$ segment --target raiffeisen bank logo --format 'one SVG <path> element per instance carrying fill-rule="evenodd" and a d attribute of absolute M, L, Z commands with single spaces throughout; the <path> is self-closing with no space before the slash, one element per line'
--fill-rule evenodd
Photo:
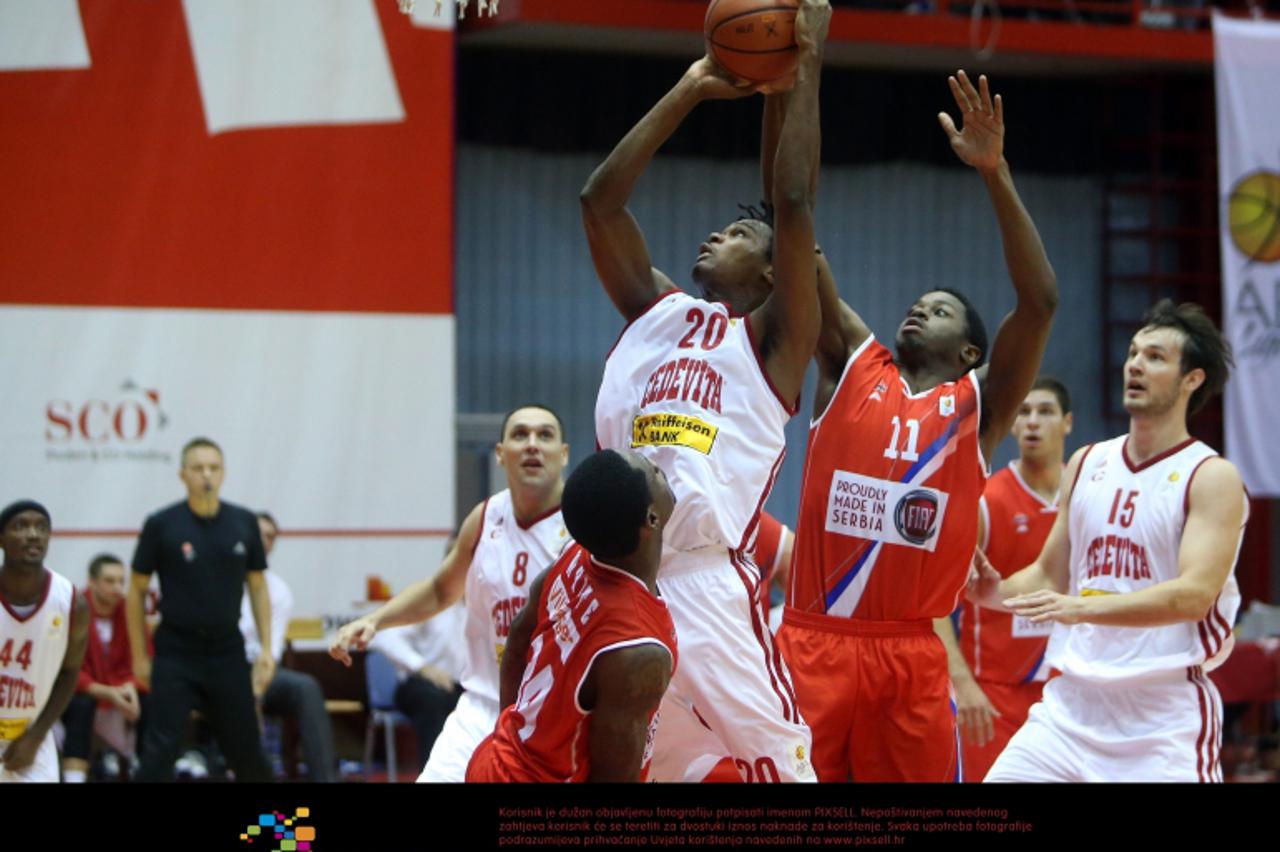
<path fill-rule="evenodd" d="M 259 814 L 256 822 L 249 825 L 240 833 L 239 839 L 255 850 L 269 850 L 269 852 L 314 852 L 317 831 L 315 825 L 301 824 L 304 820 L 309 822 L 311 818 L 310 807 L 298 807 L 291 816 L 275 811 Z"/>

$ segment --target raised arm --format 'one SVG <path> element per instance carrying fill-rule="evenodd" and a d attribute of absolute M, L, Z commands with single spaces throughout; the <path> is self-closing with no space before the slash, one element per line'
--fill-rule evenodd
<path fill-rule="evenodd" d="M 675 288 L 668 277 L 651 266 L 649 251 L 642 232 L 626 205 L 638 180 L 655 154 L 699 102 L 706 99 L 739 97 L 752 91 L 735 87 L 707 56 L 693 64 L 679 81 L 626 135 L 591 175 L 579 196 L 584 226 L 597 275 L 614 305 L 628 322 L 634 319 L 663 292 Z"/>
<path fill-rule="evenodd" d="M 1179 577 L 1134 592 L 1083 597 L 1045 592 L 1021 596 L 1008 602 L 1013 610 L 1034 622 L 1091 623 L 1114 626 L 1147 627 L 1199 621 L 1208 617 L 1234 565 L 1248 508 L 1241 479 L 1234 466 L 1224 459 L 1214 458 L 1202 464 L 1189 485 L 1188 509 L 1179 549 Z"/>
<path fill-rule="evenodd" d="M 578 700 L 591 711 L 589 746 L 591 767 L 587 780 L 591 782 L 639 782 L 650 718 L 658 706 L 670 680 L 672 659 L 666 648 L 656 644 L 644 644 L 607 652 L 595 659 Z"/>
<path fill-rule="evenodd" d="M 949 80 L 950 89 L 962 114 L 962 128 L 958 130 L 950 116 L 941 112 L 938 118 L 959 159 L 978 170 L 988 191 L 1000 229 L 1005 260 L 1016 295 L 1015 309 L 1003 319 L 992 343 L 989 363 L 982 373 L 985 412 L 981 426 L 983 454 L 989 458 L 1008 431 L 1039 370 L 1058 299 L 1057 280 L 1032 219 L 1019 198 L 1003 151 L 1004 131 L 1003 103 L 999 94 L 992 98 L 986 76 L 981 76 L 976 90 L 963 70 Z"/>
<path fill-rule="evenodd" d="M 499 686 L 500 710 L 514 703 L 518 695 L 534 630 L 537 624 L 539 606 L 548 569 L 537 576 L 530 586 L 530 592 L 525 604 L 512 622 L 500 661 Z"/>
<path fill-rule="evenodd" d="M 815 348 L 821 323 L 818 305 L 814 253 L 813 196 L 819 144 L 819 88 L 824 47 L 831 14 L 828 0 L 803 0 L 796 18 L 796 40 L 800 51 L 795 84 L 787 102 L 773 169 L 774 242 L 773 247 L 773 288 L 771 294 L 749 317 L 768 376 L 784 399 L 799 399 L 805 370 Z"/>
<path fill-rule="evenodd" d="M 331 657 L 351 666 L 349 650 L 364 650 L 378 630 L 388 627 L 417 623 L 432 617 L 450 606 L 462 597 L 468 572 L 480 532 L 485 503 L 476 506 L 463 523 L 454 546 L 445 557 L 437 573 L 431 578 L 412 584 L 374 612 L 348 623 L 340 629 L 331 643 L 329 651 Z"/>

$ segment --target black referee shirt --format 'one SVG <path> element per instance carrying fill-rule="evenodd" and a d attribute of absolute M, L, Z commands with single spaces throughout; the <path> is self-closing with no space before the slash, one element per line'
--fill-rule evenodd
<path fill-rule="evenodd" d="M 131 570 L 147 575 L 159 574 L 161 626 L 156 636 L 157 650 L 223 651 L 239 646 L 243 654 L 243 641 L 238 627 L 247 571 L 263 571 L 267 566 L 257 516 L 243 507 L 221 501 L 217 515 L 211 518 L 198 517 L 184 500 L 148 516 L 137 544 Z"/>

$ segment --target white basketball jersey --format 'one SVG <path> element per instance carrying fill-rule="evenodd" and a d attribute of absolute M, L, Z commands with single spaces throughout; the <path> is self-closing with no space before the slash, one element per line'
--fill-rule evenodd
<path fill-rule="evenodd" d="M 1177 578 L 1179 574 L 1178 559 L 1191 482 L 1200 464 L 1218 454 L 1205 444 L 1191 439 L 1141 464 L 1133 466 L 1125 451 L 1127 435 L 1091 446 L 1081 462 L 1070 504 L 1071 585 L 1083 596 L 1133 592 Z M 1209 614 L 1203 621 L 1144 628 L 1080 624 L 1070 625 L 1060 649 L 1060 667 L 1065 673 L 1093 681 L 1111 681 L 1203 665 L 1209 669 L 1222 662 L 1232 647 L 1232 627 L 1241 600 L 1233 569 Z"/>
<path fill-rule="evenodd" d="M 524 527 L 516 520 L 510 491 L 506 490 L 488 499 L 482 511 L 482 524 L 465 585 L 466 622 L 465 631 L 467 653 L 460 682 L 464 689 L 498 702 L 499 697 L 499 665 L 512 621 L 525 603 L 530 583 L 544 570 L 552 565 L 570 538 L 558 507 Z"/>
<path fill-rule="evenodd" d="M 601 448 L 637 449 L 664 471 L 678 502 L 664 531 L 664 551 L 688 551 L 710 546 L 749 551 L 758 526 L 759 514 L 780 469 L 785 451 L 784 426 L 794 411 L 774 390 L 753 347 L 747 317 L 733 316 L 724 304 L 702 301 L 677 290 L 668 293 L 626 327 L 608 357 L 596 405 L 597 440 Z"/>
<path fill-rule="evenodd" d="M 71 611 L 75 592 L 72 583 L 64 577 L 46 569 L 47 580 L 41 602 L 26 616 L 19 616 L 8 602 L 1 599 L 0 616 L 0 750 L 4 749 L 4 743 L 17 738 L 44 708 L 63 662 L 69 640 Z"/>

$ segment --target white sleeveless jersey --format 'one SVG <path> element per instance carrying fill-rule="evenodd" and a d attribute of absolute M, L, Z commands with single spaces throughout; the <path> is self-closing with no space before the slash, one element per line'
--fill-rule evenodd
<path fill-rule="evenodd" d="M 40 604 L 26 617 L 19 616 L 6 600 L 0 608 L 0 751 L 6 741 L 16 739 L 44 708 L 63 662 L 69 640 L 71 611 L 75 593 L 72 583 L 64 577 L 46 569 L 47 580 Z"/>
<path fill-rule="evenodd" d="M 466 624 L 466 655 L 460 683 L 464 689 L 497 702 L 499 698 L 499 665 L 511 623 L 526 601 L 529 585 L 541 572 L 552 565 L 570 538 L 558 508 L 522 527 L 516 519 L 510 491 L 506 490 L 488 498 L 482 511 L 482 523 L 465 584 Z"/>
<path fill-rule="evenodd" d="M 734 317 L 724 304 L 702 301 L 677 290 L 668 292 L 625 328 L 607 359 L 596 406 L 597 441 L 601 448 L 638 450 L 663 470 L 678 501 L 664 532 L 664 551 L 688 551 L 710 546 L 749 551 L 758 527 L 759 514 L 780 469 L 785 450 L 784 426 L 794 411 L 774 390 L 754 349 L 747 317 Z"/>
<path fill-rule="evenodd" d="M 1178 558 L 1191 483 L 1198 467 L 1218 453 L 1193 438 L 1137 466 L 1130 463 L 1125 450 L 1127 435 L 1091 446 L 1082 460 L 1070 502 L 1071 585 L 1074 593 L 1086 595 L 1134 592 L 1179 577 Z M 1224 661 L 1232 646 L 1232 627 L 1241 600 L 1233 569 L 1206 620 L 1143 628 L 1071 624 L 1060 647 L 1058 664 L 1063 672 L 1091 681 L 1112 681 L 1200 666 L 1210 669 Z"/>

